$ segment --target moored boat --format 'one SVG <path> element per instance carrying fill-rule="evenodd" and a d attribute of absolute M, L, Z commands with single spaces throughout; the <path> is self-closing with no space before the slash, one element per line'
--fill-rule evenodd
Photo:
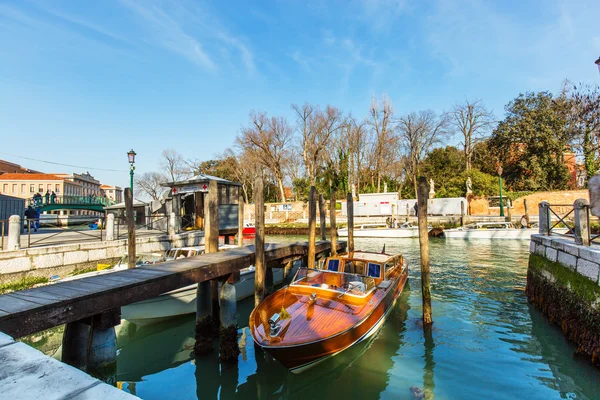
<path fill-rule="evenodd" d="M 242 234 L 247 236 L 251 236 L 255 235 L 255 225 L 251 222 L 246 222 L 243 227 Z"/>
<path fill-rule="evenodd" d="M 386 224 L 369 223 L 356 225 L 354 228 L 354 237 L 368 237 L 391 238 L 413 238 L 418 237 L 418 226 L 412 226 L 409 222 L 405 222 L 397 228 L 390 227 Z M 338 236 L 343 237 L 348 237 L 348 228 L 342 228 L 338 230 Z"/>
<path fill-rule="evenodd" d="M 530 240 L 532 234 L 540 233 L 538 228 L 517 228 L 510 222 L 480 222 L 469 224 L 459 228 L 444 230 L 444 237 L 451 239 L 495 239 Z M 563 228 L 554 228 L 553 233 L 563 234 L 567 233 L 569 229 Z"/>
<path fill-rule="evenodd" d="M 255 308 L 250 317 L 249 327 L 255 342 L 294 373 L 299 373 L 373 335 L 383 324 L 403 288 L 408 276 L 408 265 L 402 256 L 367 252 L 352 252 L 347 254 L 326 258 L 322 269 L 300 268 L 291 284 L 279 290 L 268 297 Z"/>

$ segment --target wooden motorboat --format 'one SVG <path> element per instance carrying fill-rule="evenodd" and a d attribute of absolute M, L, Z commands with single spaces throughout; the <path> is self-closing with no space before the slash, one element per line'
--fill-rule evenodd
<path fill-rule="evenodd" d="M 354 237 L 369 237 L 392 238 L 415 238 L 419 236 L 417 226 L 412 226 L 408 221 L 396 228 L 390 227 L 386 224 L 379 224 L 373 223 L 365 224 L 361 224 L 354 227 Z M 343 228 L 338 230 L 338 235 L 341 237 L 348 237 L 348 228 Z"/>
<path fill-rule="evenodd" d="M 250 236 L 254 236 L 256 232 L 256 230 L 255 225 L 251 222 L 246 222 L 243 227 L 242 234 L 243 235 Z"/>
<path fill-rule="evenodd" d="M 469 224 L 459 228 L 444 230 L 444 236 L 449 239 L 495 239 L 530 240 L 532 234 L 540 233 L 538 228 L 517 228 L 510 222 L 480 222 Z M 554 228 L 552 232 L 559 234 L 563 234 L 567 233 L 568 229 L 562 228 Z"/>
<path fill-rule="evenodd" d="M 291 284 L 270 295 L 253 310 L 249 322 L 249 327 L 255 342 L 294 373 L 299 373 L 359 342 L 374 334 L 381 327 L 403 288 L 408 276 L 408 265 L 402 256 L 367 252 L 352 252 L 347 254 L 327 258 L 320 269 L 300 268 Z"/>

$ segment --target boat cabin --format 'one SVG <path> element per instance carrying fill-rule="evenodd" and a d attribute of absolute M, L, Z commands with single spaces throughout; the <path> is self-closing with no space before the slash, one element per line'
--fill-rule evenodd
<path fill-rule="evenodd" d="M 477 223 L 469 224 L 464 227 L 466 229 L 515 229 L 514 225 L 510 222 L 479 222 Z"/>
<path fill-rule="evenodd" d="M 319 263 L 319 269 L 300 268 L 291 284 L 292 287 L 308 287 L 328 291 L 340 293 L 340 297 L 346 295 L 364 297 L 371 293 L 377 286 L 386 286 L 387 279 L 401 270 L 404 262 L 402 255 L 392 256 L 385 254 L 354 252 L 340 256 L 329 257 Z"/>

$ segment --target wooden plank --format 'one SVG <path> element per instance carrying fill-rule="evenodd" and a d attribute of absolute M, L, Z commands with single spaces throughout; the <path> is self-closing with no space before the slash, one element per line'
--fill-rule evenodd
<path fill-rule="evenodd" d="M 29 301 L 8 296 L 9 295 L 4 295 L 0 297 L 0 309 L 4 311 L 12 314 L 30 310 L 39 306 Z"/>
<path fill-rule="evenodd" d="M 18 292 L 13 292 L 5 295 L 11 297 L 31 302 L 38 305 L 42 305 L 55 304 L 58 302 L 66 300 L 65 298 L 59 298 L 56 296 L 48 295 L 44 297 L 40 292 L 37 296 L 24 295 Z"/>

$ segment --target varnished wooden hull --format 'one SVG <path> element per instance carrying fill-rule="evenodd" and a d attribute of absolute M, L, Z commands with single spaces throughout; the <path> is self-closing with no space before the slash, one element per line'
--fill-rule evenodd
<path fill-rule="evenodd" d="M 308 298 L 297 288 L 284 288 L 273 294 L 254 310 L 250 318 L 250 330 L 256 343 L 294 373 L 299 373 L 367 338 L 376 332 L 383 324 L 405 284 L 408 276 L 408 270 L 406 265 L 391 277 L 389 286 L 384 289 L 377 287 L 363 303 L 350 299 L 343 304 L 337 295 L 329 296 L 319 292 L 318 309 L 311 314 Z M 282 308 L 289 310 L 292 318 L 284 321 L 281 335 L 272 337 L 268 334 L 266 318 Z"/>

